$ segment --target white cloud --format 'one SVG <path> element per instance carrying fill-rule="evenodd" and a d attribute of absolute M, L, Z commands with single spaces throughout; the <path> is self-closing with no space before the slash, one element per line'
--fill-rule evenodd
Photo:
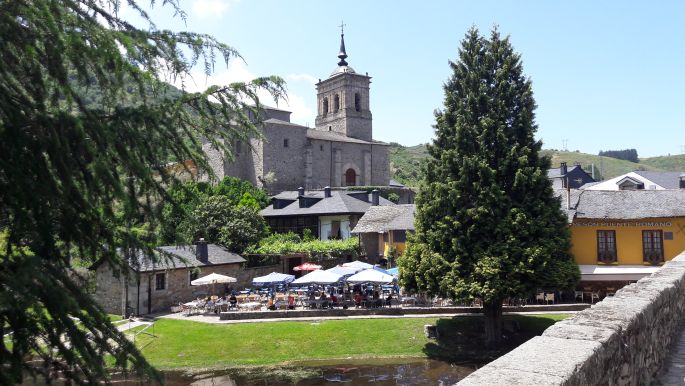
<path fill-rule="evenodd" d="M 312 110 L 306 103 L 304 99 L 298 95 L 292 94 L 288 94 L 288 100 L 283 104 L 287 106 L 279 106 L 284 109 L 292 112 L 291 117 L 291 121 L 301 124 L 306 124 L 312 127 L 314 122 L 311 120 L 313 115 Z"/>
<path fill-rule="evenodd" d="M 192 72 L 190 77 L 186 77 L 183 79 L 177 79 L 172 82 L 175 86 L 189 92 L 196 92 L 203 91 L 208 87 L 214 85 L 221 86 L 236 82 L 248 82 L 257 77 L 249 71 L 244 63 L 238 59 L 230 63 L 228 68 L 218 71 L 207 76 L 200 70 Z M 312 119 L 313 111 L 307 104 L 304 98 L 296 94 L 289 92 L 287 96 L 287 100 L 280 100 L 277 107 L 292 112 L 291 121 L 301 124 L 308 124 L 313 125 Z M 277 106 L 272 96 L 266 90 L 260 90 L 257 94 L 261 103 L 270 106 Z M 301 79 L 310 82 L 309 78 L 303 76 Z"/>
<path fill-rule="evenodd" d="M 201 18 L 218 18 L 222 16 L 228 9 L 240 0 L 193 0 L 191 9 L 194 14 Z"/>
<path fill-rule="evenodd" d="M 319 79 L 312 75 L 304 73 L 300 74 L 290 74 L 286 76 L 287 80 L 296 82 L 297 81 L 302 81 L 307 82 L 312 84 L 316 84 L 319 80 Z"/>

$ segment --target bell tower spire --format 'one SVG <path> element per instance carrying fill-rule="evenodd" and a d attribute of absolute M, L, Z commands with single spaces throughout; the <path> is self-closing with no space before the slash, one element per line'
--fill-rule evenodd
<path fill-rule="evenodd" d="M 348 64 L 345 60 L 347 57 L 344 40 L 344 26 L 345 26 L 344 22 L 341 22 L 340 29 L 341 27 L 341 37 L 340 50 L 338 56 L 338 58 L 341 60 L 338 62 L 338 66 L 347 66 Z"/>
<path fill-rule="evenodd" d="M 349 66 L 346 60 L 347 56 L 344 39 L 344 31 L 345 23 L 340 24 L 340 48 L 338 56 L 339 61 L 337 66 L 327 79 L 321 80 L 316 84 L 318 105 L 318 112 L 315 122 L 315 129 L 338 133 L 350 138 L 354 138 L 370 142 L 372 141 L 372 117 L 369 102 L 369 91 L 371 78 L 367 75 L 357 74 L 353 68 Z"/>

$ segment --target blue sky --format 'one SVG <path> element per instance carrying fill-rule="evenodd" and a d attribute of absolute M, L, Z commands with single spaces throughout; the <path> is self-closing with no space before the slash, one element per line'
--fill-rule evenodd
<path fill-rule="evenodd" d="M 433 136 L 434 110 L 441 107 L 443 99 L 442 83 L 451 75 L 447 60 L 454 60 L 461 40 L 468 28 L 474 25 L 487 35 L 493 25 L 498 25 L 501 33 L 510 36 L 515 50 L 521 54 L 526 75 L 532 79 L 537 105 L 538 138 L 543 140 L 545 148 L 562 148 L 565 140 L 569 150 L 596 153 L 600 150 L 636 148 L 641 157 L 685 153 L 685 1 L 640 1 L 363 1 L 349 0 L 342 2 L 263 0 L 179 0 L 187 13 L 186 24 L 158 4 L 151 13 L 158 27 L 208 33 L 237 49 L 246 61 L 217 66 L 215 74 L 207 80 L 200 72 L 193 78 L 197 87 L 266 75 L 279 75 L 288 82 L 289 101 L 278 106 L 293 111 L 292 121 L 313 126 L 316 102 L 314 82 L 327 76 L 336 68 L 341 19 L 346 24 L 345 37 L 349 63 L 357 72 L 372 75 L 371 106 L 375 139 L 413 145 L 431 141 Z"/>

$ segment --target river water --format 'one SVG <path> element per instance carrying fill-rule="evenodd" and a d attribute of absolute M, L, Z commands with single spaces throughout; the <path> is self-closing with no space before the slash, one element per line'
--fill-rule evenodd
<path fill-rule="evenodd" d="M 420 359 L 404 359 L 384 360 L 372 359 L 361 361 L 346 361 L 333 363 L 319 362 L 298 365 L 294 368 L 299 370 L 291 373 L 274 370 L 274 373 L 242 374 L 231 371 L 203 374 L 189 375 L 178 372 L 164 372 L 166 385 L 173 386 L 189 385 L 196 386 L 290 386 L 338 385 L 342 384 L 352 386 L 373 384 L 378 386 L 393 385 L 452 385 L 477 369 L 475 365 L 456 365 L 436 360 Z"/>

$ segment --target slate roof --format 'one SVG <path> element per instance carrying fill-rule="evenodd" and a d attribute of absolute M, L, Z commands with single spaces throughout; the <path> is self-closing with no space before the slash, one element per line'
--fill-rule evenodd
<path fill-rule="evenodd" d="M 635 173 L 659 185 L 665 189 L 679 189 L 679 179 L 682 172 L 670 172 L 648 171 L 635 171 Z"/>
<path fill-rule="evenodd" d="M 322 140 L 337 142 L 357 143 L 364 144 L 381 144 L 383 143 L 370 142 L 355 138 L 349 137 L 339 133 L 331 131 L 326 131 L 314 129 L 307 129 L 307 138 L 311 139 Z"/>
<path fill-rule="evenodd" d="M 414 223 L 415 204 L 403 204 L 405 205 L 385 206 L 379 206 L 371 207 L 359 220 L 352 233 L 363 233 L 374 232 L 372 233 L 386 232 L 392 230 L 415 230 Z"/>
<path fill-rule="evenodd" d="M 270 118 L 263 121 L 265 123 L 277 124 L 291 126 L 299 127 L 304 128 L 308 128 L 305 126 L 294 123 L 274 118 Z"/>
<path fill-rule="evenodd" d="M 305 193 L 304 198 L 319 198 L 319 201 L 307 208 L 299 208 L 298 191 L 284 191 L 272 197 L 275 199 L 294 200 L 291 204 L 281 209 L 274 209 L 272 204 L 260 212 L 264 217 L 287 216 L 318 215 L 332 215 L 336 214 L 365 213 L 371 206 L 371 193 L 367 193 L 362 191 L 351 191 L 331 190 L 331 197 L 325 198 L 323 191 L 309 191 Z M 381 206 L 396 205 L 383 197 L 379 197 L 379 203 Z M 359 195 L 364 197 L 369 201 L 365 201 L 353 195 Z"/>
<path fill-rule="evenodd" d="M 559 167 L 557 168 L 551 168 L 547 170 L 547 174 L 548 178 L 552 179 L 553 178 L 560 178 L 566 175 L 562 175 L 561 172 L 561 168 Z M 578 167 L 580 167 L 577 165 L 567 166 L 567 174 Z"/>
<path fill-rule="evenodd" d="M 242 263 L 246 261 L 244 258 L 237 254 L 233 253 L 218 245 L 212 244 L 208 244 L 208 262 L 206 263 L 201 261 L 196 258 L 194 245 L 172 246 L 163 246 L 155 248 L 161 252 L 158 257 L 158 261 L 153 265 L 151 259 L 141 253 L 137 256 L 138 260 L 138 267 L 132 267 L 139 272 L 150 272 L 158 270 L 192 267 L 200 267 L 229 264 Z M 188 260 L 184 262 L 180 258 Z"/>
<path fill-rule="evenodd" d="M 593 219 L 606 219 L 629 220 L 656 218 L 685 217 L 685 189 L 678 190 L 633 190 L 613 191 L 591 190 L 571 190 L 571 209 L 567 211 L 565 197 L 561 195 L 561 208 L 568 214 L 570 223 L 574 218 Z"/>

